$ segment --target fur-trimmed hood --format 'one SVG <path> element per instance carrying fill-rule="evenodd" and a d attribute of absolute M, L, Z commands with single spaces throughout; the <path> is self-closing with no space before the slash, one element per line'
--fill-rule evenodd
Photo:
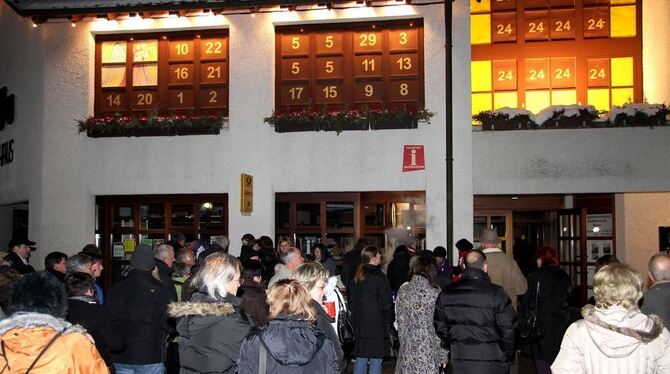
<path fill-rule="evenodd" d="M 640 344 L 646 344 L 656 339 L 663 332 L 663 325 L 659 317 L 654 315 L 648 316 L 642 314 L 639 310 L 627 309 L 617 306 L 613 306 L 606 309 L 595 308 L 591 305 L 586 305 L 582 310 L 588 333 L 594 343 L 602 353 L 609 357 L 627 357 L 637 349 Z"/>
<path fill-rule="evenodd" d="M 187 316 L 218 316 L 220 317 L 227 316 L 235 312 L 233 304 L 226 302 L 179 302 L 177 303 L 172 303 L 168 305 L 168 314 L 172 317 L 179 318 Z"/>
<path fill-rule="evenodd" d="M 85 334 L 87 333 L 85 329 L 78 325 L 74 325 L 64 320 L 47 314 L 28 312 L 18 312 L 5 319 L 0 321 L 0 337 L 10 330 L 18 328 L 24 329 L 43 328 L 50 328 L 58 332 L 68 326 L 68 330 L 64 333 L 80 333 Z"/>

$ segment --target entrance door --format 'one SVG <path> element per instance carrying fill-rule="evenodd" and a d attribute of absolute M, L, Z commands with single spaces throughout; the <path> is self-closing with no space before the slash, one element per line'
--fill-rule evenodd
<path fill-rule="evenodd" d="M 477 248 L 479 243 L 479 235 L 484 228 L 490 228 L 496 230 L 500 239 L 501 239 L 500 248 L 505 252 L 511 255 L 512 247 L 512 229 L 513 225 L 512 218 L 512 210 L 505 210 L 493 211 L 479 210 L 474 212 L 473 237 L 475 244 L 475 248 Z"/>

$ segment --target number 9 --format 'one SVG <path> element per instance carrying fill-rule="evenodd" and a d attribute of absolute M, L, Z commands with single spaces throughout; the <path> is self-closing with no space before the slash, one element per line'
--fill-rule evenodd
<path fill-rule="evenodd" d="M 364 88 L 365 92 L 365 96 L 367 97 L 371 97 L 374 93 L 374 87 L 370 84 L 366 84 Z"/>

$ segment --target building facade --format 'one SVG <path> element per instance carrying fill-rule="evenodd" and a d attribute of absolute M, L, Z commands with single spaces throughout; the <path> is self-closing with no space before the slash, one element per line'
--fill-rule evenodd
<path fill-rule="evenodd" d="M 16 96 L 14 121 L 0 132 L 0 144 L 11 146 L 12 160 L 0 167 L 1 239 L 8 242 L 17 211 L 28 211 L 27 232 L 39 247 L 31 261 L 39 266 L 48 251 L 77 252 L 84 244 L 97 241 L 109 261 L 121 260 L 131 248 L 125 241 L 166 240 L 173 229 L 189 233 L 192 239 L 227 233 L 232 238 L 231 253 L 238 251 L 238 239 L 246 232 L 262 235 L 292 234 L 304 248 L 314 241 L 325 240 L 340 251 L 350 248 L 357 236 L 370 235 L 385 247 L 396 230 L 416 238 L 425 249 L 447 244 L 448 238 L 473 238 L 475 217 L 484 216 L 491 225 L 491 211 L 556 211 L 580 207 L 581 194 L 606 194 L 611 201 L 612 251 L 642 271 L 649 256 L 658 249 L 658 226 L 670 226 L 670 170 L 664 156 L 669 149 L 670 127 L 488 132 L 472 126 L 471 31 L 470 1 L 451 1 L 452 19 L 445 22 L 445 2 L 398 2 L 257 4 L 241 7 L 233 2 L 200 2 L 193 6 L 164 2 L 160 7 L 145 6 L 139 1 L 113 11 L 98 11 L 88 2 L 64 2 L 53 9 L 25 9 L 11 0 L 0 4 L 0 85 Z M 263 118 L 305 105 L 296 88 L 312 93 L 310 104 L 328 109 L 353 109 L 373 96 L 372 107 L 403 103 L 408 92 L 417 105 L 435 113 L 429 124 L 422 121 L 413 129 L 281 132 L 265 123 Z M 91 137 L 77 131 L 77 119 L 112 116 L 114 112 L 151 113 L 157 96 L 166 107 L 161 115 L 171 116 L 187 106 L 225 117 L 225 126 L 213 135 L 125 137 Z M 641 23 L 641 75 L 635 79 L 641 97 L 654 104 L 670 101 L 670 74 L 664 63 L 670 59 L 670 40 L 662 27 L 670 15 L 669 0 L 637 1 Z M 425 169 L 403 172 L 406 145 L 423 145 Z M 253 176 L 253 209 L 243 206 L 243 174 Z M 520 208 L 499 201 L 550 196 L 552 204 L 534 202 Z M 311 65 L 306 76 L 291 77 L 303 58 Z M 139 41 L 150 40 L 148 57 L 138 60 Z M 317 44 L 341 43 L 340 52 L 323 51 Z M 366 74 L 373 61 L 384 66 L 379 76 Z M 222 55 L 206 57 L 207 48 L 216 49 L 221 40 Z M 453 154 L 453 177 L 449 180 L 446 164 Z M 206 107 L 213 94 L 225 104 Z M 449 99 L 445 83 L 451 76 L 453 93 Z M 453 199 L 453 215 L 446 214 L 449 199 Z M 122 54 L 109 43 L 123 43 Z M 516 234 L 508 230 L 500 235 L 512 239 Z M 186 48 L 197 48 L 199 55 L 190 55 Z M 561 244 L 556 232 L 553 236 L 552 245 Z M 450 31 L 453 47 L 445 49 Z M 514 228 L 509 217 L 502 227 Z M 305 41 L 314 45 L 299 51 Z M 450 72 L 446 66 L 450 53 L 452 62 Z M 112 71 L 126 68 L 118 77 Z M 319 75 L 335 71 L 335 77 Z"/>

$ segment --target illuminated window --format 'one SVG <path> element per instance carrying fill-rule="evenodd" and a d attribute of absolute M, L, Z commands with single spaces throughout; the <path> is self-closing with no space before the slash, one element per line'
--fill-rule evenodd
<path fill-rule="evenodd" d="M 174 33 L 131 35 L 101 35 L 96 38 L 96 56 L 100 56 L 96 62 L 96 82 L 95 111 L 96 115 L 127 114 L 154 112 L 168 114 L 176 114 L 198 110 L 202 113 L 228 115 L 228 31 L 219 31 L 192 33 Z"/>
<path fill-rule="evenodd" d="M 275 111 L 285 113 L 303 110 L 307 106 L 332 109 L 351 108 L 382 108 L 422 107 L 424 100 L 423 55 L 423 30 L 421 20 L 406 20 L 401 21 L 285 26 L 277 27 L 277 60 L 276 75 L 277 89 Z"/>
<path fill-rule="evenodd" d="M 472 40 L 472 114 L 505 106 L 523 107 L 536 113 L 550 105 L 591 104 L 602 110 L 631 101 L 642 102 L 641 36 L 638 31 L 641 20 L 641 0 L 494 0 L 478 2 L 471 0 Z"/>

